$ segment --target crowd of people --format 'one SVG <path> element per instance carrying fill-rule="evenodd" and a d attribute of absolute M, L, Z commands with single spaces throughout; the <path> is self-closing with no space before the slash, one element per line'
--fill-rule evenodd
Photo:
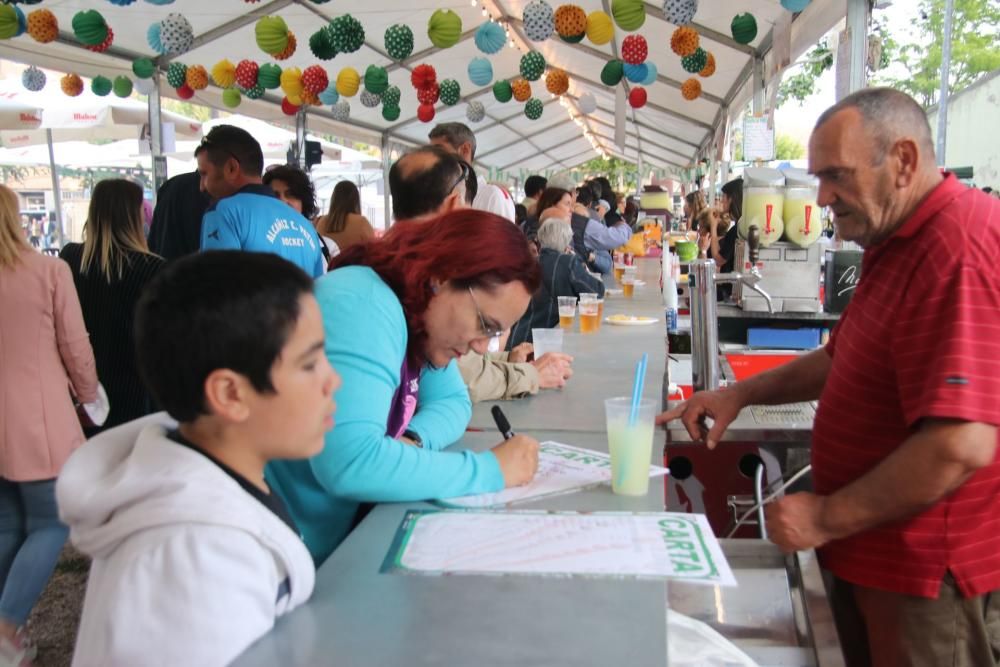
<path fill-rule="evenodd" d="M 394 225 L 378 240 L 361 210 L 356 186 L 338 184 L 329 211 L 320 215 L 307 174 L 289 165 L 265 171 L 260 146 L 247 132 L 224 124 L 211 129 L 196 150 L 199 171 L 170 179 L 161 189 L 148 238 L 143 229 L 141 188 L 125 180 L 103 181 L 94 188 L 83 244 L 69 244 L 58 259 L 35 252 L 20 229 L 16 195 L 0 185 L 0 424 L 0 664 L 28 665 L 35 652 L 22 627 L 52 571 L 67 536 L 93 559 L 74 660 L 77 665 L 226 664 L 312 594 L 315 572 L 376 502 L 425 500 L 491 492 L 529 482 L 537 471 L 539 442 L 518 434 L 483 452 L 447 450 L 463 436 L 475 400 L 523 397 L 571 381 L 573 358 L 554 352 L 533 359 L 530 330 L 558 323 L 557 297 L 603 292 L 611 251 L 631 239 L 637 209 L 600 177 L 581 183 L 531 176 L 521 203 L 474 172 L 475 136 L 460 123 L 445 123 L 390 167 Z M 821 398 L 813 447 L 817 494 L 793 494 L 767 508 L 771 539 L 787 550 L 817 547 L 836 579 L 838 626 L 861 664 L 942 664 L 905 661 L 933 640 L 939 657 L 961 645 L 976 665 L 996 647 L 1000 576 L 998 516 L 1000 465 L 995 461 L 1000 350 L 996 350 L 997 285 L 989 264 L 1000 244 L 1000 204 L 938 173 L 911 99 L 875 90 L 846 98 L 819 120 L 810 148 L 822 204 L 833 207 L 842 235 L 878 253 L 830 345 L 780 369 L 718 392 L 700 393 L 660 419 L 682 419 L 694 438 L 712 447 L 742 406 Z M 687 197 L 685 211 L 706 255 L 730 270 L 743 188 L 735 181 L 723 185 L 719 210 L 709 208 L 699 192 Z M 978 240 L 923 279 L 918 271 L 954 231 L 927 222 L 944 211 L 977 219 Z M 920 603 L 939 594 L 954 605 L 933 610 L 963 621 L 921 637 Z M 86 423 L 79 406 L 96 402 L 103 388 L 111 408 L 103 424 Z M 898 298 L 898 280 L 915 277 L 912 296 Z M 883 151 L 863 142 L 876 127 Z M 936 325 L 925 314 L 930 303 L 944 315 Z M 931 368 L 925 362 L 931 347 L 943 353 Z"/>

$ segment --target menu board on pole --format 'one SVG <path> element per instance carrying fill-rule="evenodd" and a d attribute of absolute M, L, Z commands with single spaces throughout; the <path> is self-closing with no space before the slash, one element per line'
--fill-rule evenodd
<path fill-rule="evenodd" d="M 773 160 L 775 155 L 775 149 L 774 130 L 769 125 L 767 116 L 746 116 L 744 120 L 743 137 L 743 157 L 745 161 L 762 160 L 766 161 Z"/>

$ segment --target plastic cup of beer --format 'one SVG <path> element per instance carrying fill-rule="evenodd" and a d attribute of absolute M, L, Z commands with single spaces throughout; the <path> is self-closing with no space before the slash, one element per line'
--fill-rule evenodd
<path fill-rule="evenodd" d="M 636 275 L 634 272 L 625 272 L 621 280 L 623 296 L 627 298 L 632 298 L 634 294 Z"/>
<path fill-rule="evenodd" d="M 626 268 L 624 264 L 616 264 L 614 267 L 614 274 L 615 280 L 619 283 L 621 283 Z"/>
<path fill-rule="evenodd" d="M 596 332 L 598 328 L 599 308 L 599 301 L 595 298 L 587 298 L 585 299 L 581 297 L 579 305 L 580 317 L 580 332 L 585 334 Z"/>
<path fill-rule="evenodd" d="M 533 328 L 532 333 L 534 356 L 536 360 L 541 358 L 545 354 L 551 352 L 562 352 L 564 333 L 562 328 L 545 329 Z"/>
<path fill-rule="evenodd" d="M 571 327 L 576 313 L 576 297 L 558 297 L 558 306 L 560 321 L 560 327 L 566 329 Z"/>
<path fill-rule="evenodd" d="M 653 399 L 640 399 L 635 421 L 630 423 L 632 398 L 620 397 L 605 400 L 606 419 L 609 449 L 611 462 L 612 488 L 613 493 L 621 495 L 640 496 L 647 494 L 649 482 L 649 469 L 651 461 L 656 407 Z"/>
<path fill-rule="evenodd" d="M 602 325 L 604 317 L 604 299 L 598 299 L 598 308 L 597 329 L 599 330 Z"/>

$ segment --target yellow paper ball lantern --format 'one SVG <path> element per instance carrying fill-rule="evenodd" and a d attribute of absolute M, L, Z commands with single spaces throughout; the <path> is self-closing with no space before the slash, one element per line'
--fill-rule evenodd
<path fill-rule="evenodd" d="M 227 59 L 223 59 L 215 64 L 210 72 L 213 80 L 217 86 L 224 89 L 232 87 L 235 82 L 235 65 Z"/>
<path fill-rule="evenodd" d="M 301 98 L 303 90 L 302 75 L 301 69 L 297 67 L 290 67 L 283 70 L 280 76 L 280 87 L 288 99 L 297 105 L 301 105 Z"/>
<path fill-rule="evenodd" d="M 613 39 L 614 33 L 614 24 L 612 18 L 606 13 L 602 11 L 594 11 L 587 16 L 586 31 L 586 35 L 589 40 L 596 45 L 603 45 L 608 43 Z"/>
<path fill-rule="evenodd" d="M 350 67 L 346 67 L 339 72 L 336 81 L 336 88 L 339 94 L 345 97 L 353 97 L 358 91 L 361 79 L 359 73 L 354 69 Z"/>

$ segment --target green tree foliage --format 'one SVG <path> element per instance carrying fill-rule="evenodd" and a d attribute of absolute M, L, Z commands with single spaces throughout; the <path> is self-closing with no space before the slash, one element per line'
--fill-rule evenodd
<path fill-rule="evenodd" d="M 775 159 L 780 160 L 790 160 L 801 159 L 805 157 L 806 150 L 802 143 L 790 135 L 779 134 L 776 138 L 775 143 Z"/>
<path fill-rule="evenodd" d="M 577 170 L 586 177 L 605 176 L 619 192 L 636 192 L 638 185 L 638 169 L 636 165 L 616 157 L 610 157 L 609 159 L 595 158 L 583 163 Z"/>
<path fill-rule="evenodd" d="M 901 43 L 889 31 L 883 18 L 873 20 L 870 36 L 876 48 L 870 50 L 869 75 L 873 85 L 886 85 L 908 93 L 926 107 L 936 102 L 940 85 L 940 70 L 942 57 L 944 0 L 920 0 L 914 35 Z M 951 71 L 948 90 L 955 92 L 963 89 L 985 74 L 1000 68 L 1000 2 L 996 0 L 954 0 Z M 817 79 L 834 64 L 833 55 L 825 39 L 790 68 L 779 87 L 778 107 L 792 99 L 802 103 L 814 92 Z M 901 75 L 885 68 L 894 63 L 902 65 L 906 73 Z"/>
<path fill-rule="evenodd" d="M 949 92 L 954 93 L 967 87 L 984 74 L 1000 68 L 1000 3 L 996 0 L 954 0 L 952 32 L 951 73 L 949 79 Z M 872 82 L 886 84 L 908 93 L 924 106 L 936 103 L 940 87 L 944 18 L 944 0 L 921 0 L 916 27 L 920 42 L 899 44 L 895 54 L 890 53 L 907 71 L 907 75 L 896 77 L 886 75 L 876 76 Z"/>

